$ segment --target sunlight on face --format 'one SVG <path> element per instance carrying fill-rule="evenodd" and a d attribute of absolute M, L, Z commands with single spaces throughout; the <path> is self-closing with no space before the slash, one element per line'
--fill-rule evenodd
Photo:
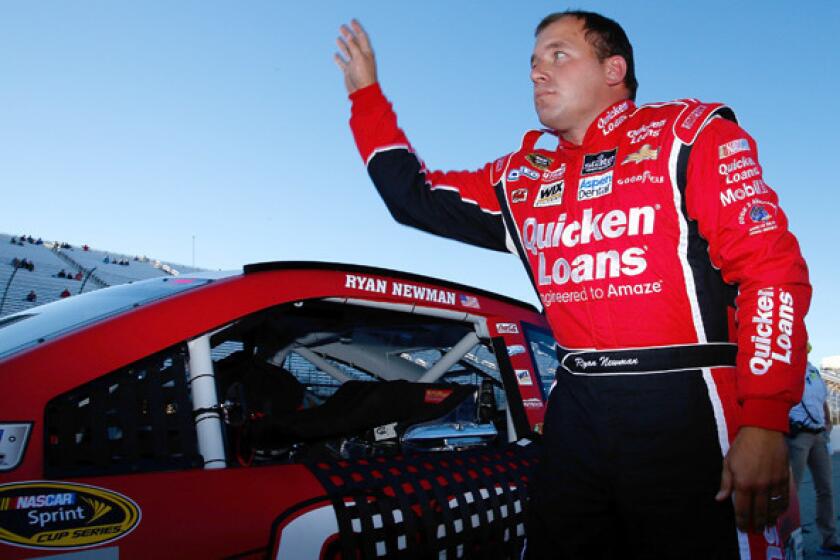
<path fill-rule="evenodd" d="M 531 61 L 531 78 L 534 88 L 534 105 L 541 123 L 548 127 L 561 132 L 586 126 L 598 113 L 612 102 L 606 100 L 610 89 L 604 76 L 604 66 L 598 59 L 593 47 L 586 38 L 582 21 L 574 17 L 564 17 L 554 22 L 541 31 L 537 37 Z"/>

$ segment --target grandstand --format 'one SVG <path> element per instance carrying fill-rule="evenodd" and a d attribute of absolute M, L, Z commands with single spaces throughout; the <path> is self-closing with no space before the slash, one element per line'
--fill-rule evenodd
<path fill-rule="evenodd" d="M 73 247 L 66 243 L 42 242 L 29 236 L 15 236 L 0 233 L 0 317 L 60 299 L 65 290 L 71 295 L 134 281 L 193 272 L 200 269 L 134 256 L 84 247 Z M 15 267 L 16 260 L 31 263 L 31 267 Z M 33 290 L 37 297 L 36 301 L 27 301 L 27 295 Z M 66 278 L 58 277 L 63 270 Z"/>

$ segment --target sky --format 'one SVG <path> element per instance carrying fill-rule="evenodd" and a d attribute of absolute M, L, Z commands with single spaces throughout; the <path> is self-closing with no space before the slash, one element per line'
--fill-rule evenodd
<path fill-rule="evenodd" d="M 441 239 L 394 223 L 371 185 L 348 128 L 349 106 L 340 73 L 332 60 L 338 26 L 356 16 L 369 31 L 379 64 L 379 79 L 414 147 L 432 169 L 473 169 L 515 149 L 524 130 L 539 127 L 532 104 L 529 65 L 535 25 L 548 13 L 573 7 L 598 11 L 621 22 L 634 45 L 641 103 L 688 97 L 728 103 L 757 142 L 765 179 L 777 192 L 809 267 L 815 295 L 806 321 L 814 348 L 811 361 L 840 353 L 838 278 L 838 181 L 831 173 L 838 155 L 831 144 L 840 125 L 836 63 L 840 50 L 840 2 L 708 1 L 702 3 L 597 1 L 576 3 L 488 1 L 362 2 L 78 1 L 0 2 L 0 233 L 24 234 L 190 265 L 203 268 L 228 270 L 253 262 L 280 260 L 322 260 L 388 267 L 473 285 L 538 304 L 519 259 Z"/>

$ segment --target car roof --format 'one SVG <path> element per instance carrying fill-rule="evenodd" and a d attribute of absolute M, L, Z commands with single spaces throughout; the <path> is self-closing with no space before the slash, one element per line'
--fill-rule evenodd
<path fill-rule="evenodd" d="M 241 271 L 205 271 L 171 277 L 143 280 L 93 291 L 29 309 L 0 319 L 0 361 L 42 344 L 87 327 L 178 296 L 186 295 L 222 281 L 226 284 L 231 281 L 254 279 L 268 273 L 306 271 L 382 277 L 437 286 L 457 292 L 466 292 L 514 306 L 527 313 L 540 313 L 535 307 L 519 300 L 477 288 L 422 275 L 363 265 L 314 261 L 280 261 L 249 264 Z"/>
<path fill-rule="evenodd" d="M 319 261 L 270 261 L 245 265 L 243 269 L 245 275 L 261 272 L 282 270 L 301 269 L 327 270 L 353 272 L 365 274 L 394 277 L 407 280 L 438 285 L 456 290 L 469 292 L 491 298 L 524 308 L 530 311 L 539 313 L 538 309 L 531 304 L 505 295 L 467 285 L 419 274 L 372 266 L 343 263 Z"/>
<path fill-rule="evenodd" d="M 0 359 L 24 350 L 37 344 L 134 309 L 207 284 L 221 277 L 216 273 L 209 275 L 187 275 L 175 278 L 167 277 L 138 281 L 88 292 L 31 308 L 0 319 Z M 225 278 L 236 273 L 228 273 Z"/>

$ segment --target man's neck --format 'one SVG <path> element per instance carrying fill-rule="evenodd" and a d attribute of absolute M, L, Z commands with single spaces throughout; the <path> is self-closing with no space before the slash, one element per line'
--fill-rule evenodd
<path fill-rule="evenodd" d="M 594 117 L 591 119 L 586 121 L 585 124 L 581 124 L 571 129 L 563 131 L 558 131 L 559 136 L 564 140 L 572 144 L 577 146 L 581 145 L 590 125 L 594 119 Z"/>

